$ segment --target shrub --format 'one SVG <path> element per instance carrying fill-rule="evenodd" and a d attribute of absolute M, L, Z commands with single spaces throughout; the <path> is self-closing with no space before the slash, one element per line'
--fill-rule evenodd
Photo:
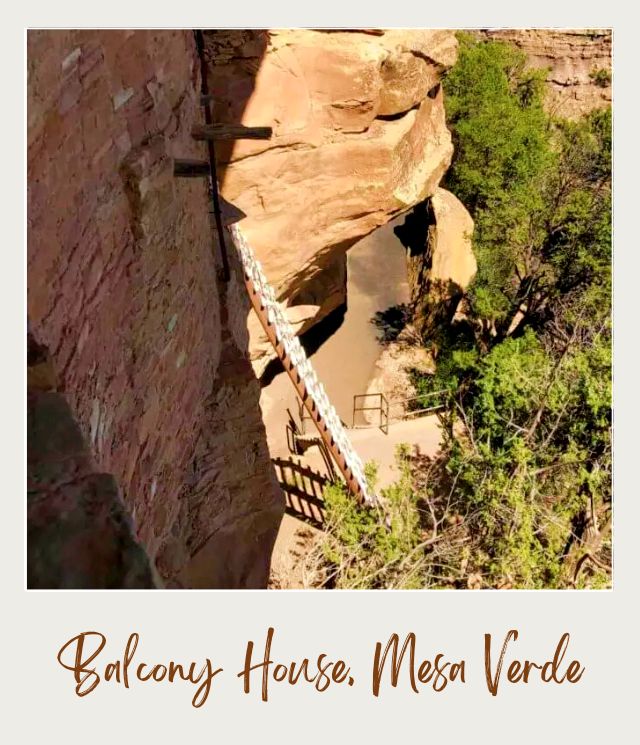
<path fill-rule="evenodd" d="M 421 587 L 423 582 L 420 570 L 423 559 L 415 550 L 421 539 L 421 510 L 416 492 L 412 486 L 408 448 L 400 446 L 396 454 L 402 477 L 381 494 L 382 507 L 372 508 L 358 505 L 341 482 L 327 486 L 324 491 L 325 513 L 325 532 L 322 540 L 310 558 L 308 565 L 314 575 L 314 584 L 343 589 L 402 588 Z M 370 463 L 366 468 L 371 488 L 376 486 L 371 477 L 375 478 L 376 466 Z"/>
<path fill-rule="evenodd" d="M 591 71 L 589 76 L 594 82 L 598 87 L 605 88 L 610 86 L 612 78 L 611 73 L 608 69 L 604 68 L 600 68 Z"/>

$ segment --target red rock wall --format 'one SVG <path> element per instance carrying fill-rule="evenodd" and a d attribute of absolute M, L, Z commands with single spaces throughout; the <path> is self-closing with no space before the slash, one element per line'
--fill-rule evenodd
<path fill-rule="evenodd" d="M 82 435 L 64 396 L 56 391 L 56 376 L 48 351 L 27 334 L 27 587 L 39 589 L 147 589 L 159 586 L 147 556 L 133 536 L 130 516 L 122 501 L 120 490 L 112 475 L 97 472 Z"/>
<path fill-rule="evenodd" d="M 182 586 L 266 586 L 269 556 L 282 510 L 269 459 L 258 403 L 259 390 L 247 358 L 246 320 L 249 303 L 235 277 L 228 286 L 217 280 L 204 180 L 172 178 L 172 157 L 205 157 L 205 149 L 190 139 L 191 124 L 201 119 L 197 57 L 192 33 L 184 31 L 33 31 L 28 33 L 28 313 L 33 332 L 50 350 L 62 387 L 100 468 L 116 477 L 134 520 L 138 535 L 167 583 Z"/>

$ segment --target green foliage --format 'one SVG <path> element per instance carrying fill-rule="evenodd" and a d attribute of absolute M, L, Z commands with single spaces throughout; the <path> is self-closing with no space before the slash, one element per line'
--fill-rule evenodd
<path fill-rule="evenodd" d="M 552 120 L 542 108 L 544 71 L 530 72 L 520 51 L 499 42 L 479 42 L 462 33 L 458 63 L 445 79 L 446 107 L 456 149 L 446 184 L 469 208 L 475 223 L 473 241 L 479 272 L 465 302 L 464 321 L 441 327 L 427 341 L 437 365 L 436 374 L 413 373 L 421 407 L 429 406 L 429 392 L 447 390 L 448 405 L 441 415 L 444 437 L 440 458 L 426 462 L 401 451 L 402 479 L 384 493 L 384 511 L 360 509 L 338 486 L 327 490 L 328 529 L 324 558 L 332 568 L 330 576 L 337 587 L 604 587 L 610 584 L 611 438 L 611 110 L 596 111 L 574 122 Z"/>
<path fill-rule="evenodd" d="M 459 62 L 445 79 L 446 105 L 456 147 L 453 164 L 447 177 L 447 185 L 469 209 L 475 222 L 473 243 L 478 261 L 478 273 L 469 295 L 470 306 L 481 327 L 484 345 L 498 343 L 513 330 L 513 324 L 537 324 L 558 296 L 593 281 L 594 277 L 606 273 L 610 257 L 611 110 L 594 112 L 578 122 L 553 122 L 542 108 L 544 71 L 526 71 L 523 54 L 508 45 L 494 41 L 480 43 L 462 34 Z"/>
<path fill-rule="evenodd" d="M 549 156 L 546 118 L 542 106 L 542 87 L 545 73 L 525 71 L 525 56 L 510 46 L 501 42 L 478 43 L 465 34 L 460 34 L 459 61 L 444 81 L 448 121 L 453 130 L 456 158 L 447 176 L 448 182 L 465 205 L 473 211 L 504 204 L 517 190 L 530 198 L 536 198 L 532 182 L 544 169 Z"/>
<path fill-rule="evenodd" d="M 520 338 L 505 340 L 481 360 L 463 403 L 471 440 L 456 440 L 451 449 L 447 469 L 458 476 L 458 492 L 478 514 L 478 554 L 487 558 L 480 569 L 490 586 L 505 580 L 517 587 L 564 587 L 563 562 L 576 525 L 587 509 L 600 510 L 610 502 L 610 427 L 611 423 L 610 342 L 604 328 L 587 346 L 573 345 L 560 357 L 549 353 L 542 340 L 529 330 Z"/>
<path fill-rule="evenodd" d="M 469 209 L 474 219 L 474 247 L 478 260 L 478 274 L 470 297 L 476 314 L 493 322 L 500 321 L 508 315 L 512 302 L 508 292 L 514 266 L 531 239 L 529 217 L 543 209 L 542 183 L 555 157 L 550 141 L 549 123 L 542 106 L 544 71 L 526 71 L 524 54 L 509 45 L 499 42 L 480 43 L 461 33 L 459 60 L 444 82 L 446 108 L 455 146 L 454 160 L 446 178 L 448 186 Z"/>
<path fill-rule="evenodd" d="M 325 488 L 324 492 L 326 533 L 322 548 L 324 561 L 330 566 L 331 585 L 343 589 L 393 587 L 408 588 L 421 586 L 419 573 L 415 571 L 415 563 L 405 567 L 406 560 L 418 544 L 420 537 L 420 513 L 417 496 L 413 489 L 408 464 L 408 451 L 400 446 L 397 455 L 402 476 L 397 482 L 382 492 L 384 511 L 373 509 L 358 505 L 342 484 L 333 484 Z M 369 475 L 376 471 L 376 464 L 367 464 L 367 471 Z"/>
<path fill-rule="evenodd" d="M 575 289 L 585 289 L 596 283 L 605 288 L 605 293 L 610 294 L 611 230 L 611 110 L 594 111 L 578 122 L 562 122 L 557 124 L 556 141 L 559 155 L 557 172 L 549 174 L 546 192 L 547 206 L 545 213 L 546 233 L 540 252 L 552 280 L 552 296 L 566 294 Z"/>
<path fill-rule="evenodd" d="M 601 68 L 590 71 L 589 77 L 593 80 L 596 85 L 603 88 L 608 87 L 611 83 L 611 72 L 605 68 Z"/>

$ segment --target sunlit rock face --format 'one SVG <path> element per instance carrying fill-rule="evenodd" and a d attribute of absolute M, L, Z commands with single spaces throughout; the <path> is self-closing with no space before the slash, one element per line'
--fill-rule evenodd
<path fill-rule="evenodd" d="M 407 217 L 403 226 L 396 230 L 408 249 L 409 270 L 415 326 L 419 333 L 426 337 L 440 325 L 451 321 L 462 296 L 476 274 L 477 264 L 472 247 L 473 220 L 464 206 L 456 196 L 442 188 L 437 188 L 432 197 L 420 205 Z"/>
<path fill-rule="evenodd" d="M 457 43 L 453 32 L 438 30 L 339 31 L 279 30 L 271 31 L 216 31 L 206 34 L 209 82 L 215 101 L 215 121 L 272 126 L 274 136 L 268 141 L 239 141 L 231 145 L 218 145 L 222 194 L 247 214 L 241 225 L 283 302 L 305 294 L 305 287 L 328 284 L 327 299 L 315 296 L 313 303 L 305 303 L 312 315 L 303 320 L 306 329 L 344 301 L 334 278 L 336 258 L 360 238 L 398 214 L 433 194 L 452 157 L 452 143 L 446 126 L 440 77 L 456 60 Z M 269 351 L 256 326 L 251 326 L 251 354 L 258 373 L 268 362 Z"/>

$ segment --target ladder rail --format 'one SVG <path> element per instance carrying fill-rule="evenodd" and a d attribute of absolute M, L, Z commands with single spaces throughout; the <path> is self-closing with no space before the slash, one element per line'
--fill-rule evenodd
<path fill-rule="evenodd" d="M 377 496 L 369 491 L 361 461 L 350 442 L 342 423 L 314 371 L 299 340 L 276 299 L 274 291 L 266 279 L 259 262 L 238 225 L 233 223 L 229 228 L 233 243 L 241 260 L 246 288 L 253 307 L 270 342 L 274 348 L 298 395 L 345 480 L 349 489 L 358 500 L 370 505 L 378 504 Z"/>

